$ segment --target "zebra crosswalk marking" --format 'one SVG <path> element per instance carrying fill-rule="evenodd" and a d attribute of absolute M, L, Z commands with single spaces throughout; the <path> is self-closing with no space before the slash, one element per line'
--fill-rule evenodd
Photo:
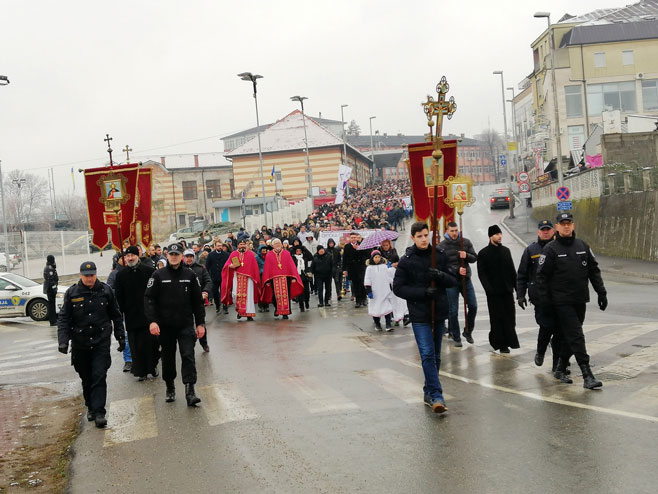
<path fill-rule="evenodd" d="M 9 369 L 0 371 L 0 376 L 4 376 L 25 373 L 33 372 L 51 369 L 68 366 L 70 365 L 70 362 L 63 362 L 57 363 L 40 365 L 29 367 L 24 367 L 13 369 Z"/>
<path fill-rule="evenodd" d="M 380 368 L 367 370 L 356 371 L 358 375 L 380 387 L 386 392 L 409 404 L 419 403 L 423 403 L 422 388 L 422 382 L 411 378 L 390 368 Z M 446 400 L 454 398 L 451 395 L 443 394 Z"/>
<path fill-rule="evenodd" d="M 12 354 L 16 353 L 18 351 L 24 351 L 30 347 L 41 348 L 49 347 L 56 348 L 57 344 L 52 340 L 30 340 L 32 341 L 18 342 L 10 343 L 8 349 L 2 352 L 0 352 L 0 356 Z"/>
<path fill-rule="evenodd" d="M 345 396 L 333 388 L 325 384 L 322 380 L 315 376 L 288 376 L 290 377 L 280 378 L 279 382 L 286 387 L 291 394 L 312 414 L 330 412 L 342 412 L 346 411 L 357 410 L 359 407 Z"/>
<path fill-rule="evenodd" d="M 11 360 L 15 360 L 28 358 L 42 355 L 46 355 L 53 354 L 53 349 L 45 349 L 38 351 L 31 351 L 28 355 L 27 353 L 23 354 L 15 354 L 7 356 L 0 357 L 0 362 L 5 362 Z"/>
<path fill-rule="evenodd" d="M 115 401 L 111 402 L 109 409 L 108 422 L 109 426 L 105 432 L 104 442 L 103 446 L 106 447 L 118 444 L 151 438 L 158 436 L 158 430 L 155 411 L 154 396 L 152 395 L 135 398 Z"/>
<path fill-rule="evenodd" d="M 28 358 L 23 360 L 12 362 L 6 362 L 0 363 L 0 369 L 19 366 L 23 366 L 27 364 L 31 364 L 49 361 L 54 360 L 59 358 L 59 355 L 50 353 L 49 351 L 50 355 L 33 358 Z"/>
<path fill-rule="evenodd" d="M 210 426 L 220 425 L 226 423 L 259 418 L 259 415 L 248 400 L 242 393 L 235 384 L 227 382 L 223 382 L 207 386 L 199 387 L 198 392 L 202 400 L 202 407 L 205 413 Z"/>
<path fill-rule="evenodd" d="M 602 336 L 591 342 L 586 343 L 588 354 L 593 355 L 601 353 L 630 340 L 648 333 L 658 330 L 658 324 L 652 322 L 650 323 L 640 324 L 623 328 L 618 331 Z"/>
<path fill-rule="evenodd" d="M 654 365 L 658 360 L 658 342 L 640 350 L 626 357 L 624 357 L 610 364 L 605 366 L 598 370 L 599 373 L 611 373 L 621 375 L 628 378 L 633 378 L 637 376 L 645 370 Z"/>

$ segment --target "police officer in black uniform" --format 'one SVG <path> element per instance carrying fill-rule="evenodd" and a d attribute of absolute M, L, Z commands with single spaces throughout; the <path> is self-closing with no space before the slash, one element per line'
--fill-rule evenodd
<path fill-rule="evenodd" d="M 536 321 L 539 326 L 537 345 L 537 350 L 534 361 L 537 366 L 543 366 L 545 353 L 550 342 L 553 358 L 552 372 L 556 371 L 557 363 L 560 353 L 560 333 L 555 331 L 555 313 L 551 306 L 542 302 L 537 289 L 536 280 L 536 275 L 539 259 L 545 246 L 554 239 L 555 233 L 553 225 L 550 220 L 545 219 L 538 222 L 537 241 L 529 244 L 523 253 L 517 272 L 517 303 L 524 311 L 528 303 L 526 296 L 526 292 L 530 302 L 534 307 Z"/>
<path fill-rule="evenodd" d="M 561 353 L 554 376 L 564 383 L 573 383 L 565 371 L 569 356 L 574 355 L 582 371 L 585 388 L 591 389 L 600 388 L 603 384 L 595 378 L 591 370 L 582 327 L 585 317 L 586 305 L 589 301 L 589 281 L 598 295 L 598 303 L 600 310 L 604 311 L 608 305 L 607 294 L 596 259 L 588 244 L 576 237 L 574 231 L 575 225 L 571 213 L 565 212 L 557 215 L 556 239 L 546 245 L 538 261 L 537 282 L 542 299 L 549 303 L 554 309 L 558 327 L 562 332 L 563 342 Z"/>
<path fill-rule="evenodd" d="M 168 247 L 168 261 L 166 266 L 154 272 L 147 284 L 144 301 L 145 311 L 151 334 L 159 336 L 162 353 L 162 376 L 166 383 L 166 402 L 175 401 L 176 355 L 176 347 L 178 342 L 181 358 L 181 372 L 188 406 L 194 406 L 201 401 L 195 394 L 194 385 L 197 379 L 194 350 L 196 339 L 204 336 L 205 312 L 200 285 L 195 273 L 181 263 L 183 250 L 181 244 L 175 243 Z"/>
<path fill-rule="evenodd" d="M 125 333 L 122 316 L 112 290 L 108 285 L 97 280 L 95 263 L 89 261 L 82 264 L 80 268 L 80 281 L 66 291 L 62 307 L 58 319 L 58 351 L 66 355 L 71 340 L 72 356 L 72 364 L 82 380 L 83 394 L 87 408 L 87 421 L 95 421 L 95 426 L 101 428 L 107 425 L 105 404 L 107 393 L 106 374 L 111 364 L 110 349 L 112 328 L 119 345 L 117 351 L 122 352 L 125 348 Z"/>
<path fill-rule="evenodd" d="M 55 257 L 52 255 L 48 255 L 46 261 L 46 265 L 43 272 L 43 293 L 47 295 L 48 303 L 48 311 L 50 326 L 55 326 L 57 322 L 56 303 L 56 297 L 59 279 L 56 268 Z"/>

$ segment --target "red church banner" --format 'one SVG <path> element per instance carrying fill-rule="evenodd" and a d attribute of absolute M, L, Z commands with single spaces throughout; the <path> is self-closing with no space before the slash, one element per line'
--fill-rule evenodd
<path fill-rule="evenodd" d="M 134 222 L 131 226 L 131 245 L 137 244 L 137 238 L 135 225 L 139 223 L 140 225 L 141 236 L 140 243 L 147 248 L 153 242 L 151 226 L 151 205 L 152 177 L 150 168 L 140 168 L 138 173 L 137 196 L 135 207 L 135 215 Z"/>
<path fill-rule="evenodd" d="M 128 238 L 130 234 L 135 215 L 135 201 L 137 189 L 138 173 L 138 164 L 128 164 L 119 166 L 88 169 L 84 171 L 89 227 L 92 232 L 92 244 L 101 250 L 111 241 L 108 235 L 108 229 L 112 236 L 112 245 L 115 250 L 119 250 L 121 243 L 117 226 L 117 218 L 118 218 L 123 239 Z"/>
<path fill-rule="evenodd" d="M 432 153 L 434 149 L 432 143 L 426 142 L 408 145 L 409 163 L 409 175 L 411 184 L 414 212 L 417 220 L 430 222 L 434 211 L 433 184 Z M 443 155 L 443 176 L 439 178 L 441 184 L 438 188 L 438 218 L 444 217 L 444 226 L 450 221 L 454 221 L 454 209 L 444 203 L 445 191 L 443 181 L 457 174 L 457 140 L 445 140 L 441 148 Z"/>

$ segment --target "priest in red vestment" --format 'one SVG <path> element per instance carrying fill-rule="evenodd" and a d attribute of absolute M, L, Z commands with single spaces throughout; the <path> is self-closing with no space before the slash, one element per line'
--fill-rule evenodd
<path fill-rule="evenodd" d="M 239 241 L 237 251 L 232 252 L 222 270 L 222 281 L 221 285 L 222 303 L 226 305 L 231 305 L 235 302 L 237 318 L 246 317 L 248 321 L 252 321 L 255 314 L 255 306 L 259 302 L 260 288 L 260 278 L 258 264 L 254 253 L 248 249 L 245 241 Z"/>
<path fill-rule="evenodd" d="M 288 251 L 284 249 L 281 240 L 275 238 L 272 242 L 273 250 L 266 255 L 262 279 L 262 292 L 261 301 L 268 303 L 273 302 L 275 307 L 275 317 L 281 315 L 284 319 L 288 319 L 288 316 L 291 312 L 291 306 L 290 301 L 300 295 L 304 289 L 303 284 L 297 270 L 296 265 Z"/>

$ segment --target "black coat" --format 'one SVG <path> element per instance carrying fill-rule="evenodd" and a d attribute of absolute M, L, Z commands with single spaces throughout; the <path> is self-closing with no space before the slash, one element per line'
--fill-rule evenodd
<path fill-rule="evenodd" d="M 224 266 L 230 255 L 230 253 L 222 251 L 212 250 L 208 255 L 205 266 L 208 272 L 213 283 L 218 284 L 221 280 L 221 273 Z"/>
<path fill-rule="evenodd" d="M 536 281 L 536 277 L 538 265 L 543 249 L 550 241 L 542 241 L 538 239 L 536 242 L 532 242 L 524 251 L 517 271 L 517 279 L 516 290 L 518 299 L 524 299 L 527 293 L 531 303 L 536 306 L 541 304 Z"/>
<path fill-rule="evenodd" d="M 188 265 L 186 263 L 186 267 L 190 268 L 196 275 L 198 280 L 201 287 L 201 291 L 210 294 L 212 290 L 213 283 L 208 272 L 206 268 L 196 262 L 192 263 L 194 264 Z"/>
<path fill-rule="evenodd" d="M 589 281 L 598 295 L 603 297 L 607 295 L 597 262 L 588 244 L 575 237 L 575 232 L 572 237 L 565 238 L 557 235 L 555 240 L 546 245 L 538 263 L 537 280 L 540 297 L 543 302 L 554 305 L 564 305 L 583 304 L 589 302 Z"/>
<path fill-rule="evenodd" d="M 487 296 L 493 296 L 513 293 L 516 288 L 516 272 L 510 250 L 503 245 L 495 246 L 490 243 L 487 247 L 483 248 L 478 254 L 478 275 L 481 283 L 485 290 Z"/>
<path fill-rule="evenodd" d="M 397 296 L 406 300 L 411 322 L 422 323 L 431 323 L 431 298 L 427 297 L 426 290 L 431 284 L 429 269 L 431 265 L 431 248 L 420 250 L 415 245 L 408 248 L 400 260 L 396 270 L 393 285 L 393 291 Z M 436 265 L 439 270 L 446 274 L 438 285 L 435 297 L 436 307 L 436 316 L 435 321 L 445 320 L 448 316 L 448 303 L 445 288 L 457 286 L 458 282 L 448 264 L 446 255 L 442 247 L 436 247 Z"/>
<path fill-rule="evenodd" d="M 350 244 L 345 245 L 343 255 L 343 270 L 348 272 L 348 277 L 352 280 L 364 277 L 366 268 L 366 261 L 369 259 L 371 250 L 359 250 L 350 243 Z"/>
<path fill-rule="evenodd" d="M 97 280 L 94 286 L 88 289 L 81 281 L 68 288 L 64 296 L 62 307 L 57 320 L 59 346 L 72 342 L 72 348 L 88 348 L 99 345 L 109 345 L 113 328 L 115 337 L 118 341 L 125 340 L 125 333 L 122 316 L 112 290 L 108 285 Z"/>
<path fill-rule="evenodd" d="M 460 264 L 459 251 L 464 250 L 466 253 L 465 265 L 466 271 L 466 277 L 470 278 L 472 274 L 469 264 L 477 262 L 478 258 L 471 241 L 465 237 L 463 240 L 463 249 L 460 249 L 460 237 L 454 240 L 446 234 L 439 245 L 445 250 L 450 266 L 454 269 L 456 273 L 459 273 Z"/>
<path fill-rule="evenodd" d="M 44 280 L 43 285 L 43 293 L 47 294 L 49 290 L 51 292 L 57 292 L 58 280 L 59 280 L 56 268 L 56 264 L 54 263 L 47 263 L 44 268 L 43 275 Z"/>
<path fill-rule="evenodd" d="M 313 257 L 311 268 L 312 273 L 319 279 L 327 279 L 332 277 L 334 272 L 334 264 L 332 255 L 328 254 L 325 249 L 325 253 L 322 255 L 316 253 Z"/>
<path fill-rule="evenodd" d="M 127 330 L 140 329 L 148 326 L 149 322 L 146 317 L 144 311 L 144 295 L 148 281 L 154 271 L 145 263 L 140 262 L 134 267 L 128 266 L 117 272 L 114 285 L 115 295 L 121 311 L 124 315 L 125 322 Z"/>
<path fill-rule="evenodd" d="M 148 322 L 156 322 L 160 326 L 180 330 L 193 327 L 194 324 L 201 325 L 205 323 L 205 310 L 199 282 L 196 276 L 192 270 L 182 265 L 175 269 L 168 262 L 166 266 L 154 272 L 148 282 L 144 298 L 145 314 Z"/>

